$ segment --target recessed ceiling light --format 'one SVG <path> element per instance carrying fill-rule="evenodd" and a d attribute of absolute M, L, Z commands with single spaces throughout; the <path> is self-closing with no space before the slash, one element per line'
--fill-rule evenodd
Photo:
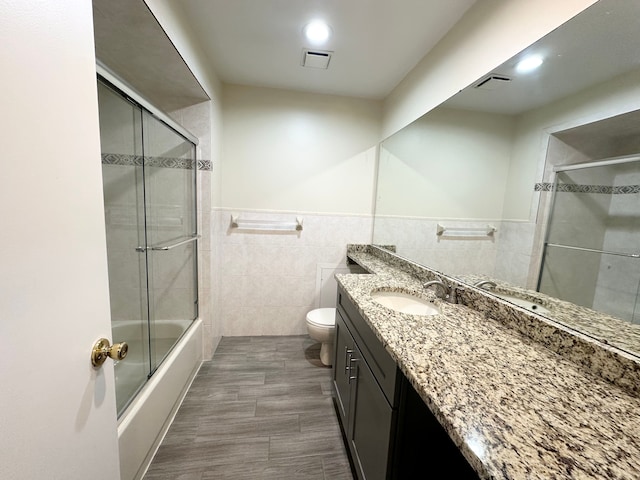
<path fill-rule="evenodd" d="M 313 44 L 318 45 L 325 43 L 331 35 L 331 28 L 324 22 L 320 20 L 314 20 L 308 24 L 304 27 L 303 31 L 307 39 Z"/>
<path fill-rule="evenodd" d="M 516 71 L 520 73 L 527 73 L 532 71 L 538 68 L 543 62 L 543 58 L 538 55 L 534 55 L 523 58 L 516 66 Z"/>

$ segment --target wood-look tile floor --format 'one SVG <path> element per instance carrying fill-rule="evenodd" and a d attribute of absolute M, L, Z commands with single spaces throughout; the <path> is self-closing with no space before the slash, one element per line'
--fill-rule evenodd
<path fill-rule="evenodd" d="M 288 336 L 284 337 L 223 337 L 212 360 L 203 364 L 143 480 L 187 480 L 261 479 L 353 480 L 332 401 L 330 377 L 331 370 L 319 362 L 319 345 L 307 336 Z"/>

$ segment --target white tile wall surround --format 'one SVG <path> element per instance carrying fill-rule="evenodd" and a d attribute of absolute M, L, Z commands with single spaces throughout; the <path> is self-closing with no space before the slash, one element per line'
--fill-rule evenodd
<path fill-rule="evenodd" d="M 505 220 L 501 222 L 501 231 L 498 237 L 497 247 L 498 253 L 496 257 L 495 278 L 503 280 L 515 285 L 526 287 L 531 287 L 528 282 L 530 277 L 532 276 L 529 270 L 532 262 L 532 253 L 534 245 L 533 241 L 536 228 L 536 224 L 532 222 L 516 221 L 511 221 Z M 537 272 L 533 277 L 537 278 Z"/>
<path fill-rule="evenodd" d="M 198 272 L 199 290 L 198 294 L 199 308 L 199 316 L 203 322 L 203 359 L 210 359 L 221 336 L 219 323 L 216 318 L 217 290 L 216 276 L 214 275 L 217 251 L 212 239 L 211 214 L 212 179 L 213 175 L 211 102 L 203 102 L 171 113 L 170 114 L 174 119 L 198 137 L 197 157 L 199 166 L 197 191 L 198 197 L 198 231 L 201 237 L 198 241 Z"/>
<path fill-rule="evenodd" d="M 255 211 L 224 209 L 213 209 L 212 214 L 213 240 L 219 261 L 214 272 L 213 298 L 217 298 L 214 315 L 221 321 L 221 334 L 227 336 L 254 335 L 290 335 L 306 333 L 305 317 L 307 312 L 318 306 L 317 272 L 318 264 L 346 265 L 346 244 L 351 243 L 371 243 L 372 215 L 322 214 L 324 213 Z M 238 214 L 241 218 L 290 221 L 298 216 L 303 218 L 303 231 L 294 233 L 241 231 L 230 228 L 230 214 Z"/>
<path fill-rule="evenodd" d="M 453 275 L 460 275 L 483 272 L 487 275 L 493 275 L 496 261 L 497 247 L 501 233 L 501 221 L 471 221 L 389 216 L 377 216 L 375 227 L 375 243 L 383 245 L 396 245 L 398 254 L 416 262 Z M 480 228 L 489 224 L 496 228 L 497 232 L 492 236 L 464 237 L 438 236 L 436 232 L 438 223 L 450 227 Z"/>
<path fill-rule="evenodd" d="M 532 260 L 533 240 L 536 224 L 532 222 L 500 220 L 454 220 L 390 216 L 377 216 L 375 223 L 375 243 L 381 245 L 396 245 L 398 254 L 415 262 L 452 275 L 482 274 L 504 280 L 515 285 L 524 287 L 528 285 L 529 270 Z M 481 236 L 474 238 L 437 236 L 436 231 L 438 223 L 446 227 L 479 228 L 490 225 L 497 229 L 493 236 Z"/>

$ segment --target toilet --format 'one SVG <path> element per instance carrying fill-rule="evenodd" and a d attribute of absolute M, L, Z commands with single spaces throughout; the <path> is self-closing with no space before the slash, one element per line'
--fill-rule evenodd
<path fill-rule="evenodd" d="M 321 362 L 327 366 L 331 366 L 333 358 L 333 346 L 335 326 L 335 322 L 336 308 L 320 308 L 309 311 L 306 317 L 307 329 L 311 338 L 321 343 L 320 358 Z"/>

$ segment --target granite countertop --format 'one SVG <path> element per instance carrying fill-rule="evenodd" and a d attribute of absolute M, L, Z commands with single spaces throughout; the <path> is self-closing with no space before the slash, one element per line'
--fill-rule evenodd
<path fill-rule="evenodd" d="M 418 278 L 370 254 L 357 252 L 349 257 L 371 273 L 359 275 L 336 275 L 337 280 L 422 398 L 482 478 L 505 479 L 639 479 L 640 475 L 640 398 L 586 371 L 578 365 L 504 324 L 461 305 L 453 305 L 436 298 L 431 291 L 424 292 Z M 442 313 L 432 316 L 419 316 L 397 313 L 376 303 L 369 294 L 376 289 L 407 291 L 432 299 Z"/>
<path fill-rule="evenodd" d="M 558 299 L 537 291 L 533 291 L 482 275 L 463 275 L 461 280 L 469 284 L 473 284 L 479 281 L 486 280 L 493 281 L 497 287 L 488 290 L 489 294 L 497 293 L 508 294 L 515 294 L 537 303 L 550 310 L 545 316 L 566 326 L 585 333 L 603 343 L 612 345 L 634 355 L 640 354 L 640 325 L 623 320 L 614 316 Z"/>

